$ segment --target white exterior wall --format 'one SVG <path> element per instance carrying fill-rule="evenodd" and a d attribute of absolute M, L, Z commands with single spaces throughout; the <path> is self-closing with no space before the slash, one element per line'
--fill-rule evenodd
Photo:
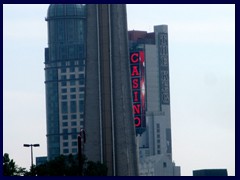
<path fill-rule="evenodd" d="M 159 112 L 160 110 L 160 98 L 159 94 L 160 90 L 159 83 L 159 65 L 157 55 L 157 49 L 156 45 L 145 45 L 145 50 L 146 68 L 146 83 L 145 88 L 146 86 L 146 91 L 147 111 L 150 112 Z"/>
<path fill-rule="evenodd" d="M 157 155 L 153 156 L 144 158 L 144 160 L 141 160 L 139 167 L 139 175 L 142 176 L 180 176 L 180 168 L 179 166 L 175 166 L 175 163 L 170 160 L 166 157 L 162 155 Z"/>
<path fill-rule="evenodd" d="M 72 139 L 72 129 L 75 128 L 77 129 L 77 133 L 74 134 L 77 135 L 83 127 L 82 123 L 80 123 L 84 121 L 84 119 L 79 117 L 81 116 L 79 115 L 84 114 L 79 112 L 79 100 L 84 100 L 84 98 L 80 98 L 80 94 L 84 94 L 84 92 L 79 90 L 80 87 L 85 87 L 85 85 L 79 85 L 79 80 L 74 80 L 76 84 L 71 86 L 69 81 L 66 81 L 67 86 L 61 86 L 61 82 L 58 83 L 58 91 L 59 97 L 58 95 L 59 107 L 59 132 L 63 134 L 63 129 L 68 129 L 68 140 L 64 140 L 62 135 L 61 137 L 60 135 L 60 154 L 66 155 L 71 154 L 77 154 L 78 152 L 78 148 L 75 144 L 75 146 L 72 145 L 73 142 L 77 142 L 77 139 Z M 62 73 L 60 67 L 58 70 L 58 78 L 61 79 L 61 76 L 64 75 L 66 76 L 66 79 L 70 79 L 70 75 L 75 75 L 76 78 L 78 78 L 80 74 L 84 74 L 84 71 L 79 71 L 78 67 L 75 67 L 75 68 L 74 72 L 70 72 L 70 68 L 66 68 L 66 72 Z M 68 113 L 66 114 L 62 114 L 62 107 L 61 102 L 64 102 L 62 101 L 68 102 Z M 76 101 L 76 113 L 71 113 L 70 108 L 70 102 L 72 101 Z M 64 120 L 62 119 L 63 115 L 67 115 L 68 116 L 68 120 Z M 72 114 L 76 114 L 76 119 L 72 120 L 71 117 Z M 74 92 L 70 93 L 70 88 L 74 88 L 77 90 Z M 66 95 L 67 99 L 66 100 L 62 100 L 62 95 Z M 72 126 L 71 122 L 73 122 L 74 120 L 77 124 L 76 126 Z M 76 99 L 71 99 L 70 96 L 72 95 L 76 95 Z M 62 89 L 67 89 L 67 93 L 62 93 Z M 63 126 L 63 122 L 68 122 L 68 126 Z M 64 153 L 64 149 L 68 149 L 69 153 Z M 64 147 L 63 144 L 68 142 L 68 146 Z M 76 152 L 72 152 L 74 148 Z"/>
<path fill-rule="evenodd" d="M 145 44 L 145 48 L 146 74 L 146 101 L 147 105 L 146 118 L 146 130 L 139 139 L 139 143 L 140 149 L 139 151 L 140 163 L 139 165 L 140 175 L 152 176 L 150 175 L 159 176 L 171 176 L 180 175 L 180 167 L 174 166 L 176 165 L 172 162 L 171 137 L 171 124 L 170 103 L 161 102 L 161 88 L 166 88 L 161 86 L 162 78 L 164 78 L 159 75 L 164 71 L 168 71 L 169 67 L 164 66 L 164 69 L 161 69 L 159 53 L 161 57 L 160 45 L 158 39 L 159 33 L 168 33 L 167 26 L 163 25 L 163 26 L 154 26 L 156 45 L 149 44 Z M 163 55 L 167 60 L 168 64 L 168 45 L 167 50 Z M 163 163 L 167 163 L 167 167 L 163 167 Z M 169 76 L 167 81 L 169 85 Z"/>

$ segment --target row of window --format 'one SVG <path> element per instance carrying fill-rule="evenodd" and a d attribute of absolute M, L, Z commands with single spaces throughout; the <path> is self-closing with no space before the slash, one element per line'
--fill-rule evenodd
<path fill-rule="evenodd" d="M 70 113 L 76 113 L 77 111 L 77 102 L 75 101 L 70 101 Z M 67 101 L 65 102 L 61 102 L 62 114 L 68 113 L 68 103 Z M 83 114 L 84 110 L 84 102 L 85 101 L 81 100 L 79 102 L 79 110 L 80 114 L 82 112 Z"/>
<path fill-rule="evenodd" d="M 76 121 L 72 121 L 74 122 L 71 122 L 71 126 L 77 126 L 77 122 Z M 67 122 L 63 122 L 62 125 L 64 127 L 66 127 L 70 124 Z"/>
<path fill-rule="evenodd" d="M 63 134 L 68 134 L 69 133 L 68 129 L 64 129 L 62 130 Z M 71 133 L 77 133 L 77 128 L 72 128 L 71 131 Z"/>
<path fill-rule="evenodd" d="M 63 137 L 63 140 L 69 140 L 71 136 L 72 141 L 73 140 L 76 140 L 77 138 L 77 134 L 73 134 L 69 135 L 65 135 L 61 136 Z"/>
<path fill-rule="evenodd" d="M 68 147 L 69 146 L 69 142 L 64 142 L 63 145 L 63 147 Z M 72 144 L 72 146 L 77 146 L 77 141 L 74 141 L 70 144 Z"/>
<path fill-rule="evenodd" d="M 68 79 L 74 79 L 79 78 L 80 79 L 84 79 L 84 74 L 78 74 L 78 76 L 74 74 L 71 74 Z M 61 75 L 61 80 L 66 80 L 67 79 L 67 75 Z"/>
<path fill-rule="evenodd" d="M 64 73 L 66 73 L 67 69 L 68 69 L 68 67 L 70 72 L 81 71 L 79 72 L 84 71 L 85 67 L 84 68 L 85 61 L 86 60 L 82 59 L 79 61 L 80 60 L 74 61 L 53 61 L 49 62 L 49 60 L 46 60 L 45 64 L 45 68 L 61 68 L 61 72 Z M 45 56 L 48 57 L 49 57 L 49 50 L 47 47 L 45 50 Z"/>
<path fill-rule="evenodd" d="M 70 66 L 69 69 L 70 74 L 72 72 L 79 71 L 80 72 L 84 72 L 84 68 L 85 70 L 84 66 L 80 66 L 76 67 L 74 66 Z M 61 68 L 61 73 L 66 73 L 68 68 Z"/>
<path fill-rule="evenodd" d="M 77 115 L 76 114 L 72 114 L 70 117 L 71 120 L 76 119 L 77 119 Z M 68 118 L 69 120 L 68 115 L 63 115 L 62 118 L 62 120 L 68 120 Z M 80 114 L 80 119 L 83 119 L 84 118 L 84 114 Z"/>
<path fill-rule="evenodd" d="M 72 94 L 71 96 L 70 94 L 70 99 L 72 100 L 76 99 L 76 94 Z M 63 100 L 67 100 L 67 95 L 62 95 L 61 98 Z M 84 99 L 84 94 L 79 94 L 79 99 Z"/>
<path fill-rule="evenodd" d="M 61 86 L 67 86 L 67 83 L 68 81 L 70 86 L 75 86 L 77 83 L 75 82 L 78 82 L 79 85 L 84 85 L 85 83 L 85 79 L 84 78 L 80 78 L 82 79 L 75 80 L 61 81 Z"/>
<path fill-rule="evenodd" d="M 70 153 L 69 152 L 69 149 L 63 149 L 63 153 L 66 154 Z M 77 148 L 73 148 L 72 151 L 72 153 L 77 153 L 77 151 L 78 153 Z"/>
<path fill-rule="evenodd" d="M 84 93 L 85 89 L 85 87 L 79 87 L 79 91 L 80 93 Z M 61 91 L 61 93 L 64 93 L 62 94 L 67 93 L 67 88 L 62 88 Z M 76 88 L 70 88 L 70 93 L 72 93 L 76 92 Z"/>

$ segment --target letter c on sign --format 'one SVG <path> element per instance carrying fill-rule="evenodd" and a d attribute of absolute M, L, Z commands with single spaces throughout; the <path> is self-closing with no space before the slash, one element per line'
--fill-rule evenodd
<path fill-rule="evenodd" d="M 131 63 L 137 63 L 139 60 L 139 54 L 137 53 L 132 53 L 130 59 L 131 59 Z"/>

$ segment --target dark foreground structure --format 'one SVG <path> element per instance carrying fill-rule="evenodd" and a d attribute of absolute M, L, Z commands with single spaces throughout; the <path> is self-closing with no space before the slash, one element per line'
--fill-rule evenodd
<path fill-rule="evenodd" d="M 204 169 L 200 170 L 194 170 L 193 172 L 193 176 L 228 176 L 227 169 Z"/>

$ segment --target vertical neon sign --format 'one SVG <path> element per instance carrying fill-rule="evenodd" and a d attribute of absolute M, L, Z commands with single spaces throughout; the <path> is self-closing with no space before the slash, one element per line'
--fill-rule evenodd
<path fill-rule="evenodd" d="M 130 53 L 130 60 L 132 89 L 133 107 L 134 119 L 135 123 L 136 131 L 137 134 L 141 134 L 145 129 L 146 125 L 145 116 L 146 109 L 145 104 L 145 63 L 144 54 L 143 50 L 138 52 L 134 52 Z"/>

